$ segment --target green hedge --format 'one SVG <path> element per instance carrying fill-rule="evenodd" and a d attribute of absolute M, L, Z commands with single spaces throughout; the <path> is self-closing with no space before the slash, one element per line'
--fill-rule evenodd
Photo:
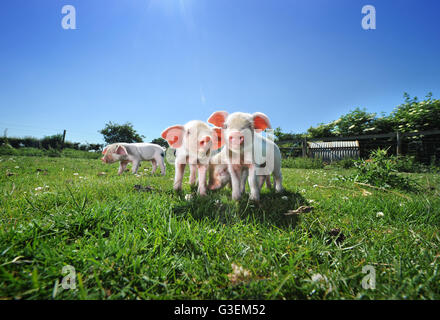
<path fill-rule="evenodd" d="M 14 148 L 9 145 L 0 146 L 0 155 L 23 156 L 53 157 L 81 158 L 92 159 L 98 159 L 102 155 L 98 152 L 91 152 L 67 148 L 62 150 L 62 151 L 50 148 L 46 150 L 47 149 L 29 148 L 25 147 L 19 148 Z"/>

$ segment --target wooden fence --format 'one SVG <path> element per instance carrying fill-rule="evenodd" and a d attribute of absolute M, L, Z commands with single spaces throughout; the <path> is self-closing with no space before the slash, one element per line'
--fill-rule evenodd
<path fill-rule="evenodd" d="M 368 156 L 370 151 L 379 147 L 386 148 L 390 148 L 393 153 L 397 155 L 411 154 L 427 161 L 433 156 L 440 160 L 440 130 L 432 130 L 430 131 L 408 132 L 403 133 L 399 132 L 383 134 L 374 134 L 355 136 L 317 138 L 311 139 L 285 140 L 277 142 L 283 154 L 289 156 L 294 156 L 313 157 L 314 153 L 310 151 L 310 142 L 320 142 L 355 141 L 359 141 L 359 155 L 364 157 Z M 415 147 L 416 141 L 420 146 Z M 347 158 L 353 155 L 347 154 Z"/>

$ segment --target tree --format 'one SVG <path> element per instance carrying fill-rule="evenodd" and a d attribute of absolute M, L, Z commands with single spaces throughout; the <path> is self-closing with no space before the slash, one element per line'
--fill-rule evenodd
<path fill-rule="evenodd" d="M 394 131 L 398 130 L 402 132 L 423 131 L 438 129 L 440 129 L 440 100 L 436 99 L 432 99 L 432 93 L 428 93 L 424 101 L 418 101 L 417 97 L 411 98 L 408 93 L 404 93 L 405 103 L 397 107 L 391 114 L 392 120 L 393 118 Z"/>
<path fill-rule="evenodd" d="M 150 142 L 156 144 L 157 144 L 165 148 L 169 148 L 167 147 L 169 146 L 166 140 L 161 137 L 154 139 Z"/>
<path fill-rule="evenodd" d="M 376 113 L 369 113 L 364 109 L 356 108 L 345 115 L 340 117 L 335 123 L 337 127 L 335 133 L 341 136 L 352 136 L 359 135 L 368 134 L 375 130 L 374 124 L 376 117 Z"/>
<path fill-rule="evenodd" d="M 310 127 L 307 132 L 309 137 L 312 138 L 319 138 L 335 136 L 334 131 L 335 126 L 335 122 L 331 122 L 333 123 L 325 124 L 321 123 L 316 127 Z"/>
<path fill-rule="evenodd" d="M 58 134 L 50 136 L 46 136 L 41 140 L 41 144 L 44 149 L 55 149 L 59 150 L 62 149 L 63 145 L 63 135 L 61 134 Z"/>
<path fill-rule="evenodd" d="M 122 125 L 116 123 L 112 123 L 111 121 L 105 125 L 105 128 L 97 132 L 102 134 L 106 143 L 109 144 L 120 142 L 130 143 L 139 142 L 143 142 L 144 136 L 138 134 L 131 123 L 129 122 Z"/>
<path fill-rule="evenodd" d="M 96 144 L 90 143 L 92 144 L 89 144 L 87 149 L 90 150 L 96 151 L 95 152 L 103 149 L 104 145 L 102 144 Z"/>
<path fill-rule="evenodd" d="M 282 129 L 279 127 L 277 127 L 274 131 L 275 138 L 275 142 L 279 142 L 295 140 L 301 140 L 306 135 L 302 134 L 298 134 L 290 132 L 291 133 L 282 132 Z"/>
<path fill-rule="evenodd" d="M 370 134 L 385 133 L 393 132 L 394 119 L 390 116 L 381 115 L 381 117 L 377 117 L 376 113 L 370 113 L 363 109 L 357 108 L 342 116 L 338 120 L 325 124 L 320 124 L 316 127 L 310 127 L 308 130 L 309 137 L 314 138 L 318 138 L 338 136 L 353 136 Z"/>

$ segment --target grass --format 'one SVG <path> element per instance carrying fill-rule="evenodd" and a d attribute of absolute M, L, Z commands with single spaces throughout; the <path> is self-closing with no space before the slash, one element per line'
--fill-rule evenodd
<path fill-rule="evenodd" d="M 282 167 L 285 168 L 306 169 L 320 169 L 324 168 L 325 164 L 323 160 L 320 158 L 313 158 L 293 157 L 282 158 Z"/>
<path fill-rule="evenodd" d="M 436 174 L 408 174 L 425 188 L 419 193 L 388 192 L 357 185 L 339 177 L 353 173 L 344 169 L 283 169 L 286 192 L 281 195 L 270 192 L 264 186 L 260 205 L 249 203 L 246 197 L 237 203 L 230 200 L 230 190 L 226 189 L 203 198 L 194 196 L 187 201 L 184 195 L 194 191 L 186 183 L 182 195 L 172 192 L 173 169 L 169 166 L 166 177 L 150 174 L 150 165 L 144 162 L 137 177 L 128 173 L 117 177 L 117 164 L 105 165 L 98 160 L 4 156 L 0 160 L 0 299 L 440 299 L 439 261 L 440 257 L 440 176 Z M 62 289 L 62 267 L 72 265 L 76 272 L 76 290 Z M 372 265 L 376 271 L 376 286 L 374 290 L 362 288 L 363 266 Z M 311 205 L 315 210 L 298 216 L 286 216 L 282 214 L 302 205 Z M 241 266 L 245 272 L 233 274 Z M 152 186 L 151 190 L 134 186 Z"/>

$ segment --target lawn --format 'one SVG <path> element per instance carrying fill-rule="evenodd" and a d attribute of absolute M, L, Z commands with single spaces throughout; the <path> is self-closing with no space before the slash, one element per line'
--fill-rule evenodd
<path fill-rule="evenodd" d="M 84 159 L 2 156 L 0 162 L 0 299 L 440 299 L 440 176 L 436 174 L 409 174 L 423 186 L 423 192 L 411 193 L 396 190 L 384 191 L 354 184 L 343 179 L 351 171 L 333 168 L 315 169 L 283 169 L 285 194 L 275 194 L 264 187 L 259 205 L 247 202 L 247 196 L 237 203 L 230 200 L 230 190 L 226 189 L 203 198 L 197 197 L 186 182 L 182 195 L 172 192 L 174 169 L 169 165 L 166 177 L 150 174 L 151 165 L 144 162 L 137 176 L 127 172 L 117 177 L 117 164 L 108 166 L 95 159 Z M 62 268 L 67 265 L 75 269 L 75 289 L 64 289 Z M 283 214 L 304 205 L 314 206 L 311 212 L 287 216 Z M 371 275 L 375 271 L 375 288 L 362 288 L 363 278 Z M 363 274 L 364 266 L 370 270 Z"/>

